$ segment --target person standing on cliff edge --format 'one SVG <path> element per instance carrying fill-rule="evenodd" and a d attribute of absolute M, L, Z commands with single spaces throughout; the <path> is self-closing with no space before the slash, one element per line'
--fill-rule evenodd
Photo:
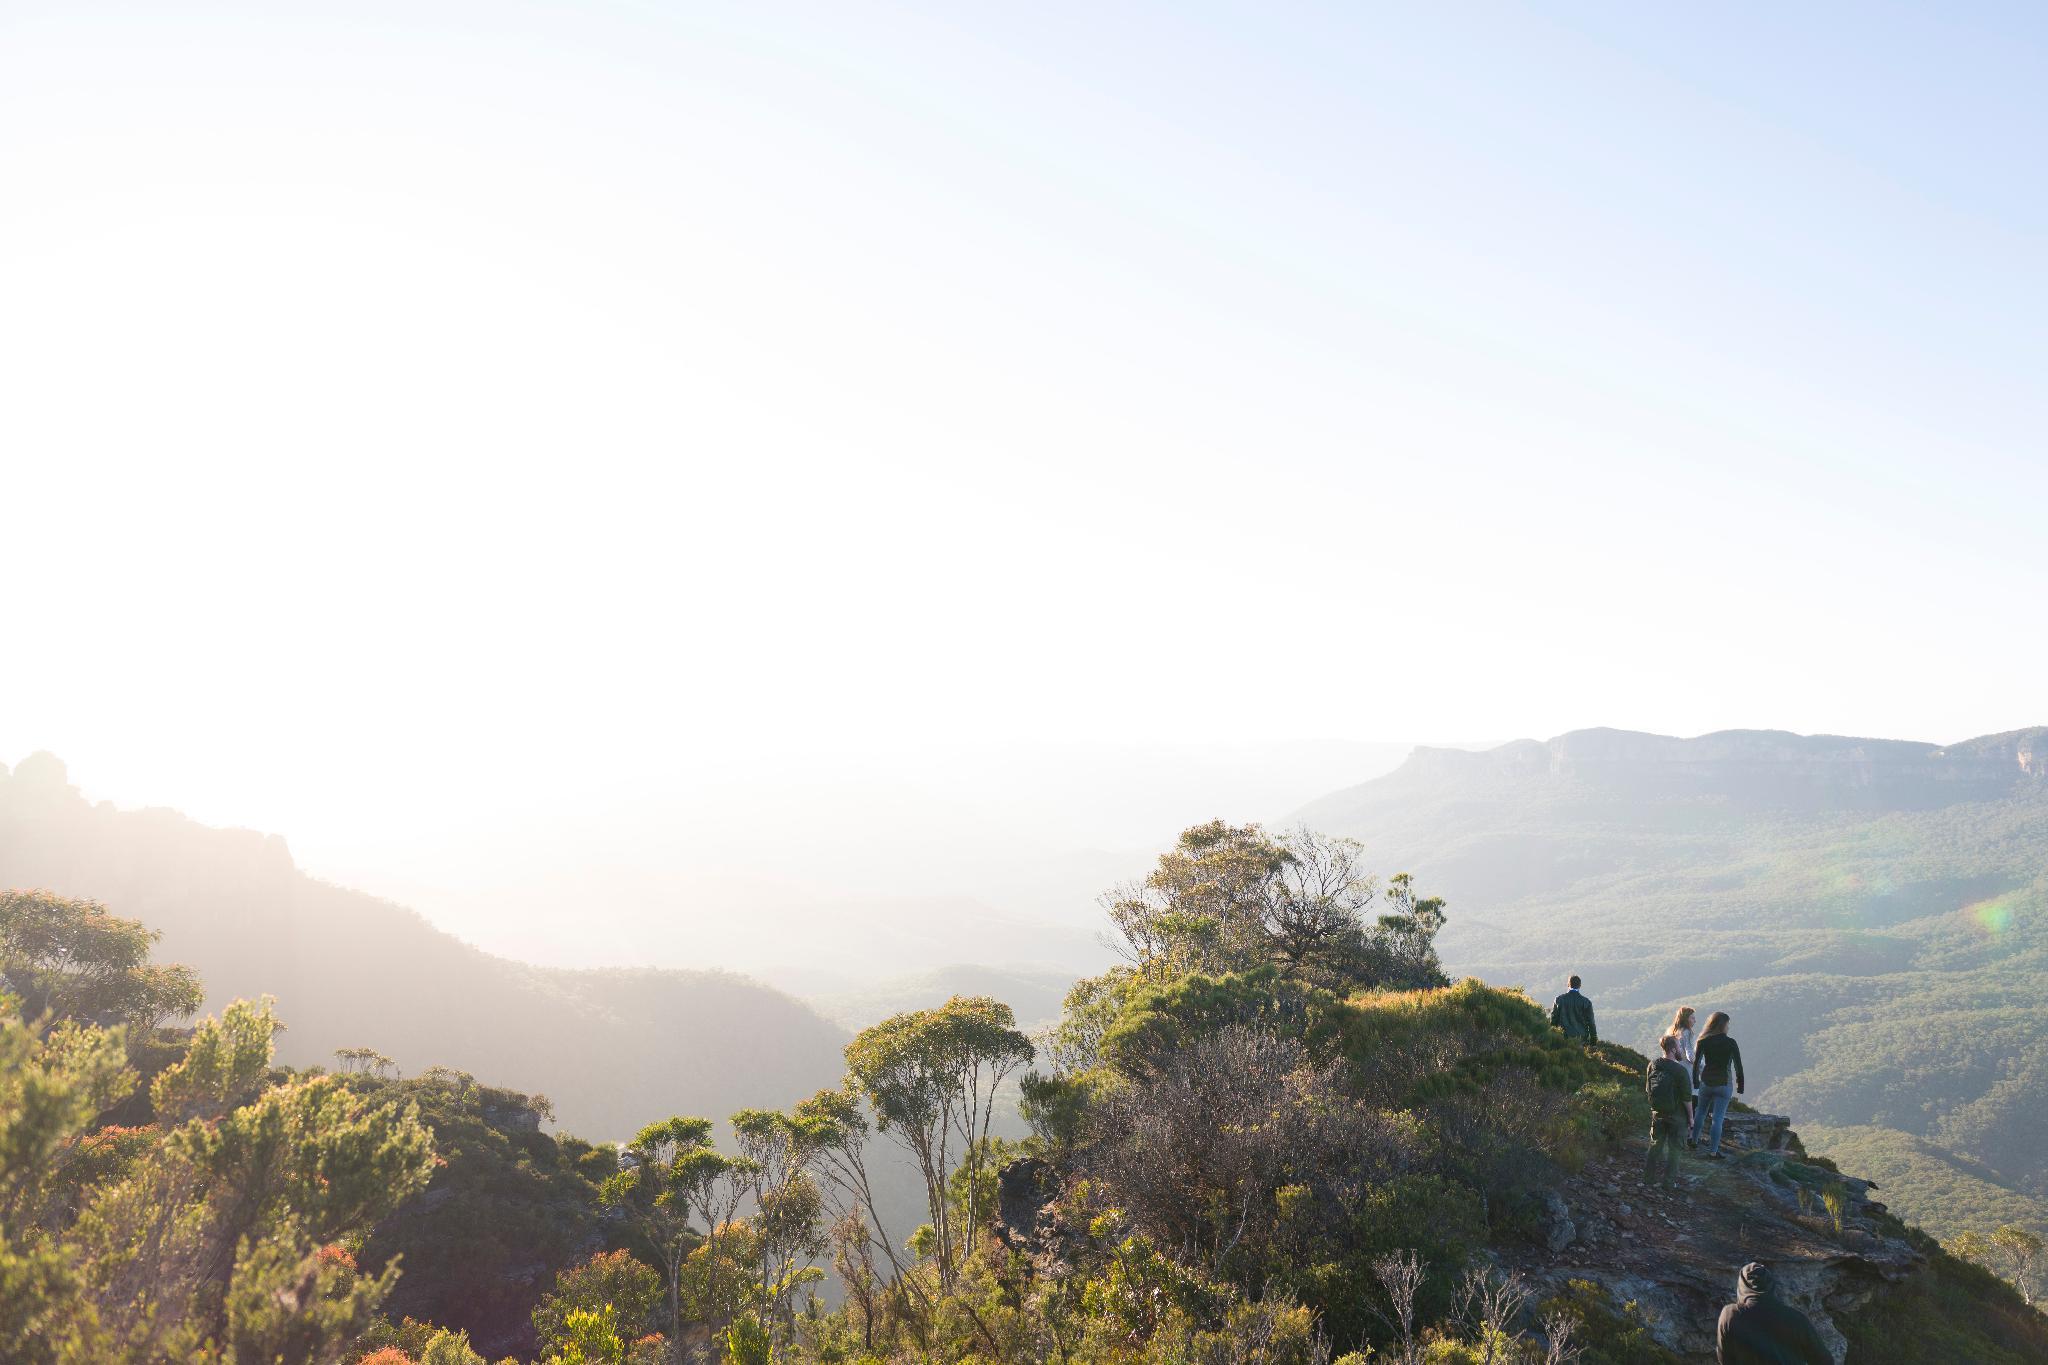
<path fill-rule="evenodd" d="M 1833 1365 L 1833 1358 L 1816 1328 L 1804 1314 L 1777 1298 L 1774 1274 L 1766 1264 L 1752 1261 L 1739 1272 L 1737 1301 L 1722 1308 L 1717 1325 L 1716 1342 L 1718 1365 Z"/>
<path fill-rule="evenodd" d="M 1712 1159 L 1722 1159 L 1722 1134 L 1726 1113 L 1734 1097 L 1744 1092 L 1745 1080 L 1740 1048 L 1728 1033 L 1730 1017 L 1725 1011 L 1716 1011 L 1709 1016 L 1696 1048 L 1693 1075 L 1696 1099 L 1690 1136 L 1692 1146 L 1702 1139 L 1703 1126 L 1710 1129 Z"/>
<path fill-rule="evenodd" d="M 1567 1037 L 1590 1043 L 1598 1041 L 1592 1002 L 1580 992 L 1581 978 L 1575 974 L 1569 977 L 1568 990 L 1556 998 L 1550 1016 L 1552 1024 L 1562 1030 Z"/>

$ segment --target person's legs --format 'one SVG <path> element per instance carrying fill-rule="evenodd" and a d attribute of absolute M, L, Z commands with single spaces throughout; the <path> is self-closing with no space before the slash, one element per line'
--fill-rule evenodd
<path fill-rule="evenodd" d="M 1692 1116 L 1689 1133 L 1690 1141 L 1696 1146 L 1701 1135 L 1702 1123 L 1706 1115 L 1708 1089 L 1702 1085 L 1695 1093 L 1695 1097 L 1692 1107 Z"/>
<path fill-rule="evenodd" d="M 1711 1153 L 1718 1157 L 1721 1153 L 1722 1135 L 1727 1111 L 1733 1099 L 1733 1086 L 1722 1086 L 1713 1088 L 1711 1124 Z"/>
<path fill-rule="evenodd" d="M 1680 1137 L 1679 1133 L 1681 1120 L 1675 1116 L 1660 1120 L 1664 1159 L 1663 1185 L 1669 1189 L 1676 1186 Z"/>
<path fill-rule="evenodd" d="M 1670 1141 L 1670 1119 L 1663 1115 L 1653 1113 L 1650 1134 L 1650 1144 L 1646 1157 L 1643 1177 L 1646 1184 L 1655 1184 L 1657 1179 L 1656 1172 L 1660 1158 L 1668 1152 Z"/>

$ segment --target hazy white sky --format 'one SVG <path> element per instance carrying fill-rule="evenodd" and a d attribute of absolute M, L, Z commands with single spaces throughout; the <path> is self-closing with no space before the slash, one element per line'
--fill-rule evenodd
<path fill-rule="evenodd" d="M 1542 736 L 1596 723 L 1686 733 L 1743 725 L 1948 739 L 2048 720 L 2044 458 L 2045 19 L 2031 7 L 770 4 L 6 0 L 0 7 L 0 762 L 47 746 L 95 793 L 316 837 L 420 841 L 576 806 L 720 789 L 901 743 Z"/>

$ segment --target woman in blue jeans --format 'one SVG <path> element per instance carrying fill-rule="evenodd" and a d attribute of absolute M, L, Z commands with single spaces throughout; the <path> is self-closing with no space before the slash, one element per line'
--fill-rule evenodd
<path fill-rule="evenodd" d="M 1690 1137 L 1691 1144 L 1696 1147 L 1700 1140 L 1703 1122 L 1711 1116 L 1711 1159 L 1722 1159 L 1721 1144 L 1725 1116 L 1732 1099 L 1744 1090 L 1744 1079 L 1739 1045 L 1727 1034 L 1729 1014 L 1716 1010 L 1708 1019 L 1696 1046 L 1693 1067 L 1696 1098 Z"/>

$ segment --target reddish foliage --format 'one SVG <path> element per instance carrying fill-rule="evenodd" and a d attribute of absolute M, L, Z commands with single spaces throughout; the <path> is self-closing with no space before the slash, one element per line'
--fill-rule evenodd
<path fill-rule="evenodd" d="M 335 1265 L 352 1272 L 358 1269 L 354 1256 L 345 1248 L 338 1245 L 330 1244 L 320 1248 L 316 1255 L 323 1264 Z"/>
<path fill-rule="evenodd" d="M 413 1358 L 395 1347 L 385 1347 L 361 1358 L 356 1365 L 415 1365 Z"/>
<path fill-rule="evenodd" d="M 76 1139 L 63 1179 L 79 1189 L 118 1179 L 135 1159 L 155 1145 L 162 1135 L 156 1124 L 132 1126 L 111 1125 Z"/>

